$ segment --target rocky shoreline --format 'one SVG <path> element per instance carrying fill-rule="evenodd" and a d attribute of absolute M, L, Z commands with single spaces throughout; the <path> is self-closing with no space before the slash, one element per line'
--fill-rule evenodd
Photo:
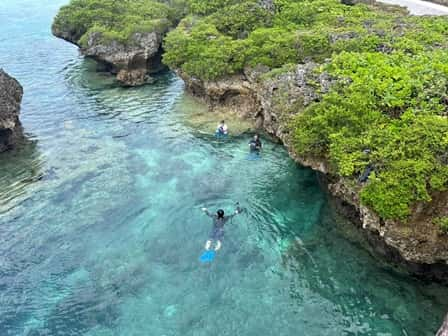
<path fill-rule="evenodd" d="M 301 156 L 294 149 L 297 145 L 292 121 L 311 104 L 320 101 L 333 85 L 343 86 L 350 83 L 340 79 L 332 78 L 330 74 L 319 70 L 320 64 L 329 61 L 325 57 L 315 59 L 305 52 L 299 64 L 294 65 L 286 61 L 274 67 L 245 65 L 231 69 L 221 75 L 213 77 L 227 66 L 213 48 L 207 49 L 208 44 L 217 43 L 216 49 L 228 42 L 225 54 L 233 49 L 235 40 L 225 37 L 205 24 L 211 30 L 207 44 L 202 45 L 203 37 L 194 28 L 197 17 L 191 17 L 183 23 L 180 35 L 164 41 L 167 51 L 165 61 L 184 81 L 186 90 L 207 105 L 211 111 L 222 113 L 226 111 L 231 115 L 251 120 L 258 129 L 265 131 L 284 144 L 294 161 L 321 173 L 338 210 L 353 222 L 363 234 L 372 253 L 420 278 L 448 284 L 448 238 L 434 222 L 435 218 L 448 218 L 448 191 L 431 191 L 425 201 L 416 197 L 409 203 L 410 213 L 406 220 L 395 220 L 382 218 L 373 210 L 362 203 L 360 197 L 368 176 L 362 181 L 337 175 L 326 157 Z M 52 28 L 53 34 L 79 46 L 82 54 L 95 59 L 106 65 L 107 70 L 116 75 L 119 82 L 128 86 L 140 85 L 151 81 L 150 74 L 163 68 L 161 57 L 163 52 L 162 41 L 170 26 L 145 33 L 134 33 L 125 41 L 107 39 L 101 31 L 82 30 L 83 39 L 78 31 L 62 20 L 56 20 Z M 346 43 L 350 51 L 350 42 L 359 38 L 357 30 L 367 29 L 368 38 L 364 41 L 384 39 L 384 43 L 376 44 L 374 52 L 390 54 L 393 48 L 386 38 L 387 31 L 374 26 L 368 19 L 355 31 L 332 31 L 329 35 L 323 50 L 333 46 Z M 414 21 L 404 22 L 399 18 L 388 22 L 392 40 L 401 40 L 407 30 L 414 25 Z M 377 3 L 372 0 L 341 0 L 345 5 L 353 5 L 360 2 L 368 4 L 375 3 L 379 10 L 389 9 L 388 5 Z M 408 44 L 427 28 L 423 25 L 409 30 L 409 38 L 404 44 Z M 422 43 L 421 48 L 437 49 L 447 48 L 442 39 L 430 47 Z M 272 9 L 273 2 L 269 0 L 259 2 L 259 6 Z M 181 67 L 187 61 L 197 61 L 202 52 L 206 56 L 199 62 L 188 63 L 188 67 Z M 390 7 L 390 11 L 405 14 L 405 8 Z M 188 52 L 186 60 L 180 50 L 189 50 L 193 42 L 198 44 Z M 447 335 L 447 322 L 438 335 Z M 211 60 L 217 62 L 214 67 L 206 62 L 212 53 Z M 199 34 L 201 38 L 189 39 L 193 34 Z M 310 48 L 309 52 L 319 53 L 319 49 Z M 257 45 L 254 41 L 250 46 L 257 50 Z M 304 39 L 302 48 L 309 47 Z M 208 65 L 213 71 L 203 71 Z M 216 80 L 208 80 L 204 78 L 220 78 Z M 391 207 L 389 198 L 386 207 Z M 272 35 L 282 39 L 283 35 Z M 396 186 L 402 182 L 397 179 Z M 314 39 L 320 35 L 311 35 Z M 269 52 L 275 54 L 275 48 Z M 399 216 L 387 218 L 405 218 Z M 245 32 L 238 32 L 243 37 Z M 398 43 L 397 48 L 404 47 Z"/>
<path fill-rule="evenodd" d="M 92 58 L 104 65 L 106 70 L 115 75 L 118 82 L 125 86 L 136 86 L 146 84 L 152 81 L 150 75 L 158 72 L 166 68 L 161 61 L 162 51 L 161 46 L 164 34 L 159 32 L 139 33 L 135 33 L 132 38 L 133 42 L 132 44 L 121 43 L 117 41 L 104 41 L 100 33 L 94 33 L 90 34 L 85 46 L 79 45 L 76 37 L 68 31 L 61 30 L 53 24 L 52 31 L 54 35 L 78 46 L 82 55 Z"/>
<path fill-rule="evenodd" d="M 19 119 L 20 107 L 23 94 L 23 89 L 19 82 L 1 69 L 0 70 L 0 152 L 2 152 L 14 148 L 23 137 L 23 130 Z"/>
<path fill-rule="evenodd" d="M 327 182 L 328 189 L 335 198 L 338 209 L 365 233 L 366 238 L 373 251 L 397 266 L 402 267 L 415 276 L 448 284 L 448 236 L 439 234 L 431 221 L 434 214 L 443 215 L 447 214 L 448 192 L 442 192 L 433 196 L 433 202 L 417 204 L 413 209 L 411 217 L 406 223 L 392 220 L 383 220 L 375 212 L 361 204 L 359 194 L 362 186 L 350 180 L 331 175 L 328 162 L 323 158 L 303 158 L 293 151 L 293 140 L 289 131 L 288 123 L 295 114 L 299 113 L 312 102 L 318 101 L 321 95 L 329 90 L 332 84 L 332 79 L 326 72 L 318 75 L 313 71 L 318 65 L 313 63 L 298 64 L 294 69 L 278 75 L 266 78 L 268 69 L 247 69 L 243 75 L 231 77 L 218 81 L 203 81 L 178 71 L 178 75 L 184 80 L 187 91 L 208 105 L 211 111 L 223 108 L 253 120 L 258 127 L 281 141 L 287 148 L 292 158 L 301 165 L 309 167 L 323 174 Z"/>

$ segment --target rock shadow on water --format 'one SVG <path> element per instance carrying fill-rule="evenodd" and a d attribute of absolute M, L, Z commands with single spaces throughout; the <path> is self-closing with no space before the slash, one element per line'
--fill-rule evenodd
<path fill-rule="evenodd" d="M 119 309 L 120 300 L 118 296 L 115 292 L 96 286 L 86 286 L 78 289 L 57 303 L 46 320 L 44 324 L 45 335 L 59 335 L 61 331 L 68 335 L 80 335 L 99 325 L 109 328 L 113 328 L 120 314 Z"/>
<path fill-rule="evenodd" d="M 262 264 L 263 263 L 265 258 L 264 257 L 263 252 L 262 250 L 258 248 L 254 248 L 254 249 L 247 251 L 244 252 L 238 256 L 237 260 L 237 264 L 240 269 L 244 269 L 249 267 L 252 265 Z"/>
<path fill-rule="evenodd" d="M 282 255 L 282 266 L 290 272 L 289 296 L 300 306 L 305 301 L 308 290 L 333 304 L 335 313 L 340 314 L 351 323 L 366 323 L 374 327 L 373 332 L 405 333 L 407 335 L 431 335 L 435 332 L 437 325 L 437 317 L 432 321 L 415 319 L 421 310 L 433 309 L 430 303 L 433 299 L 424 287 L 417 291 L 415 289 L 416 284 L 414 279 L 409 279 L 389 268 L 385 268 L 356 243 L 349 242 L 334 221 L 343 219 L 335 215 L 330 208 L 324 207 L 316 225 L 320 233 L 314 236 L 320 237 L 319 241 L 312 240 L 296 241 L 292 240 Z M 440 311 L 441 317 L 444 312 Z"/>
<path fill-rule="evenodd" d="M 178 243 L 175 239 L 170 240 L 155 238 L 146 242 L 144 247 L 144 251 L 146 258 L 149 263 L 155 263 L 174 266 L 182 264 L 182 253 L 180 249 Z"/>
<path fill-rule="evenodd" d="M 8 202 L 25 193 L 27 188 L 33 184 L 49 177 L 54 178 L 51 171 L 45 171 L 43 167 L 45 163 L 38 149 L 38 142 L 29 134 L 24 137 L 16 148 L 6 152 L 0 153 L 0 206 L 9 204 Z"/>
<path fill-rule="evenodd" d="M 219 199 L 226 195 L 230 194 L 233 188 L 235 182 L 233 178 L 225 176 L 219 176 L 216 174 L 206 174 L 202 176 L 197 176 L 191 180 L 191 189 L 193 196 L 197 199 L 202 200 L 215 199 Z"/>
<path fill-rule="evenodd" d="M 74 195 L 78 194 L 81 190 L 86 182 L 94 179 L 101 174 L 98 172 L 87 172 L 87 173 L 72 180 L 62 183 L 59 187 L 59 191 L 54 197 L 52 201 L 55 204 L 63 204 Z"/>

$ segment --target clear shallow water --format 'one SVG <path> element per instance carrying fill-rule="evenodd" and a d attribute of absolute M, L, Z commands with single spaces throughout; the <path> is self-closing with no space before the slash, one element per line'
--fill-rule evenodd
<path fill-rule="evenodd" d="M 338 228 L 344 223 L 330 208 L 313 172 L 296 166 L 280 146 L 267 142 L 264 158 L 259 161 L 245 161 L 247 141 L 244 137 L 221 143 L 182 125 L 182 117 L 197 106 L 183 95 L 183 83 L 171 74 L 161 75 L 155 85 L 133 89 L 117 88 L 108 77 L 93 72 L 94 64 L 79 57 L 76 49 L 50 36 L 49 27 L 53 16 L 64 1 L 54 1 L 49 4 L 33 0 L 3 0 L 0 6 L 0 65 L 19 80 L 25 88 L 22 117 L 28 140 L 25 149 L 0 156 L 0 335 L 229 335 L 433 335 L 448 307 L 446 289 L 395 274 L 380 265 L 355 243 L 349 242 Z M 248 210 L 228 225 L 223 248 L 212 265 L 199 265 L 198 258 L 211 226 L 210 220 L 198 210 L 203 206 L 233 210 L 235 201 L 240 201 Z"/>

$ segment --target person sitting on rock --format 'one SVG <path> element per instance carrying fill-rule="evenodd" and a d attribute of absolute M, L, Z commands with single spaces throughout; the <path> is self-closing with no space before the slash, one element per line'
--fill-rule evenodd
<path fill-rule="evenodd" d="M 259 154 L 262 148 L 262 143 L 258 134 L 255 134 L 253 138 L 249 143 L 250 152 Z"/>
<path fill-rule="evenodd" d="M 220 137 L 221 136 L 227 136 L 228 134 L 228 128 L 224 120 L 220 120 L 222 121 L 218 124 L 216 131 L 216 136 Z"/>

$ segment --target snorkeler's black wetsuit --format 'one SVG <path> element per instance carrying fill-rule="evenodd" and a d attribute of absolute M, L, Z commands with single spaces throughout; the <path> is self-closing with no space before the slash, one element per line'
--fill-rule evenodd
<path fill-rule="evenodd" d="M 261 150 L 262 146 L 261 140 L 259 139 L 256 140 L 252 139 L 249 143 L 251 152 L 259 152 Z"/>
<path fill-rule="evenodd" d="M 231 219 L 238 214 L 242 212 L 242 211 L 243 210 L 238 207 L 236 212 L 230 215 L 226 216 L 220 217 L 219 218 L 217 214 L 211 214 L 207 209 L 205 212 L 209 217 L 213 218 L 213 227 L 209 237 L 209 239 L 218 240 L 222 240 L 222 239 L 224 235 L 224 227 L 225 223 L 229 221 Z"/>

